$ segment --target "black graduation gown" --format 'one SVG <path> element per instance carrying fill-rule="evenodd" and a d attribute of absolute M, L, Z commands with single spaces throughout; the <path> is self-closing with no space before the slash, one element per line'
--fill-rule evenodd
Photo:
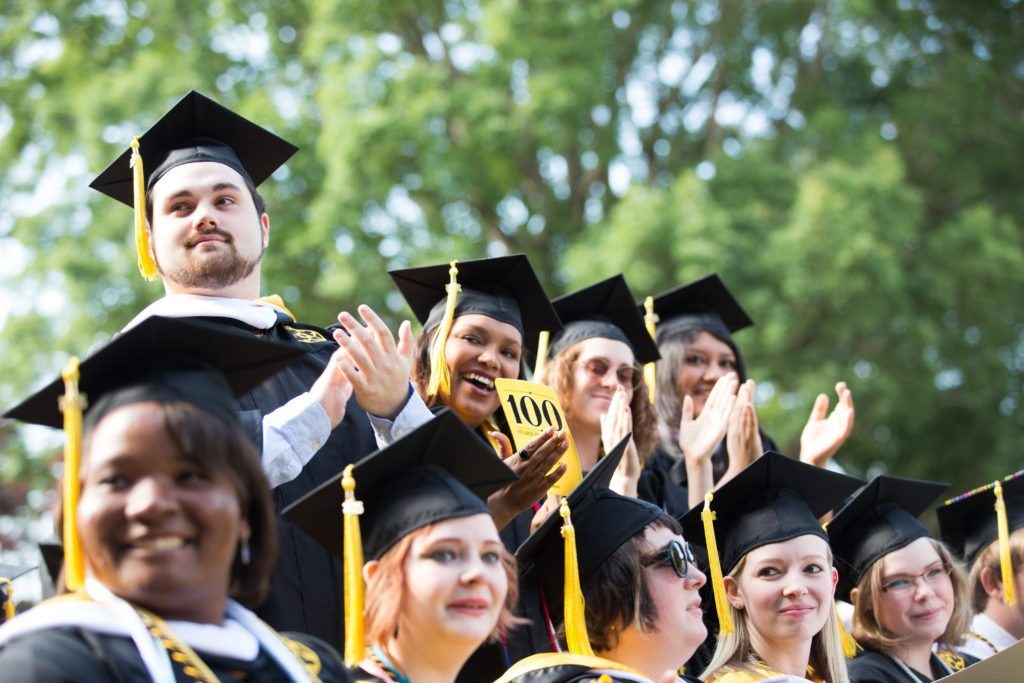
<path fill-rule="evenodd" d="M 863 650 L 849 664 L 850 683 L 914 683 L 907 674 L 890 656 L 870 650 Z M 931 678 L 913 669 L 908 669 L 915 675 L 915 680 L 924 683 L 944 677 L 948 675 L 940 662 L 940 658 L 955 672 L 977 662 L 975 658 L 943 650 L 931 656 Z"/>
<path fill-rule="evenodd" d="M 679 517 L 689 511 L 687 479 L 685 463 L 672 457 L 660 443 L 649 456 L 642 471 L 638 484 L 638 497 L 661 507 L 668 513 L 675 517 Z M 725 473 L 728 467 L 728 453 L 724 439 L 712 455 L 713 480 L 717 482 Z M 776 443 L 767 435 L 761 432 L 762 443 L 765 450 L 779 451 Z"/>
<path fill-rule="evenodd" d="M 568 654 L 541 655 L 530 662 L 523 662 L 516 666 L 517 671 L 514 675 L 503 679 L 501 683 L 597 683 L 599 675 L 596 671 L 606 674 L 613 683 L 634 683 L 637 679 L 635 674 L 626 674 L 618 675 L 614 669 L 603 667 L 599 658 L 584 657 Z M 687 683 L 700 683 L 699 679 L 688 676 L 680 676 L 677 680 Z M 604 660 L 606 667 L 614 664 Z M 587 659 L 593 660 L 588 664 Z"/>
<path fill-rule="evenodd" d="M 101 634 L 75 627 L 49 629 L 17 638 L 0 649 L 0 671 L 5 672 L 4 679 L 24 683 L 127 683 L 149 680 L 148 673 L 134 644 L 129 637 Z M 251 683 L 285 683 L 292 680 L 263 649 L 252 662 L 197 652 L 219 680 L 227 682 L 247 681 Z M 337 652 L 317 639 L 299 634 L 289 634 L 288 637 L 323 683 L 349 683 Z M 185 674 L 180 664 L 174 664 L 175 679 L 181 683 L 194 683 L 195 679 Z"/>
<path fill-rule="evenodd" d="M 340 561 L 320 544 L 280 515 L 278 558 L 267 599 L 256 611 L 259 616 L 278 631 L 291 631 L 311 634 L 340 650 L 343 643 L 342 583 Z M 262 448 L 262 418 L 310 388 L 323 371 L 337 347 L 329 329 L 294 322 L 281 313 L 277 325 L 267 332 L 228 318 L 206 318 L 212 322 L 225 324 L 283 343 L 300 343 L 308 348 L 309 353 L 239 399 L 243 426 L 258 447 Z M 377 448 L 373 430 L 366 415 L 353 398 L 348 402 L 344 418 L 295 479 L 273 489 L 278 512 L 338 473 L 348 464 L 356 462 Z"/>

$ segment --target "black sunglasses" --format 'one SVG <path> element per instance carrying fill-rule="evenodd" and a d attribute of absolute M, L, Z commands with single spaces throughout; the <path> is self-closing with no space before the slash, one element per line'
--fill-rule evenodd
<path fill-rule="evenodd" d="M 680 578 L 686 578 L 690 566 L 694 564 L 694 556 L 688 543 L 681 543 L 676 540 L 671 540 L 664 548 L 643 558 L 641 564 L 646 567 L 660 564 L 670 566 Z"/>

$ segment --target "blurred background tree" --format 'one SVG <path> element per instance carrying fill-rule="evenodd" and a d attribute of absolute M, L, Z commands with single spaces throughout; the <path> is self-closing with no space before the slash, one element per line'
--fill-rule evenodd
<path fill-rule="evenodd" d="M 553 295 L 623 270 L 639 297 L 717 270 L 758 322 L 738 337 L 759 387 L 761 424 L 792 454 L 815 395 L 844 378 L 855 392 L 858 426 L 838 458 L 850 471 L 941 478 L 962 489 L 1023 466 L 1017 443 L 1022 434 L 1021 381 L 1024 365 L 1024 195 L 1017 186 L 1024 154 L 1024 12 L 1018 0 L 965 3 L 948 0 L 570 0 L 322 1 L 224 0 L 160 2 L 3 0 L 0 23 L 0 323 L 0 404 L 11 405 L 76 354 L 112 334 L 162 291 L 136 273 L 129 209 L 87 190 L 88 181 L 189 89 L 200 90 L 303 147 L 263 188 L 272 221 L 271 244 L 263 267 L 265 290 L 280 293 L 303 320 L 329 322 L 339 310 L 365 301 L 397 320 L 408 314 L 385 272 L 389 268 L 515 252 L 528 253 Z M 48 501 L 55 436 L 3 425 L 2 514 L 28 518 Z M 22 527 L 4 521 L 0 536 L 14 537 Z"/>

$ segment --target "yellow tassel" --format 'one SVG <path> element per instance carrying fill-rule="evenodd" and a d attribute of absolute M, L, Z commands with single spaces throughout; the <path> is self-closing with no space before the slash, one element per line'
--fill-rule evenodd
<path fill-rule="evenodd" d="M 719 634 L 724 635 L 734 632 L 734 626 L 731 620 L 725 591 L 723 575 L 718 552 L 713 522 L 716 518 L 716 514 L 710 508 L 714 493 L 709 490 L 706 494 L 701 517 L 703 524 L 714 597 L 720 627 Z"/>
<path fill-rule="evenodd" d="M 561 531 L 564 541 L 564 622 L 568 651 L 573 654 L 593 656 L 585 620 L 585 604 L 580 585 L 574 526 L 571 521 L 570 512 L 566 501 L 563 497 L 560 504 L 560 514 L 564 520 Z"/>
<path fill-rule="evenodd" d="M 14 618 L 15 614 L 15 604 L 13 596 L 13 584 L 11 580 L 6 578 L 0 578 L 0 584 L 6 585 L 6 596 L 4 606 L 5 622 Z"/>
<path fill-rule="evenodd" d="M 549 344 L 550 334 L 548 330 L 544 330 L 539 333 L 538 340 L 538 347 L 536 363 L 533 375 L 534 380 L 537 381 L 546 364 L 546 358 Z"/>
<path fill-rule="evenodd" d="M 645 315 L 644 317 L 646 328 L 652 339 L 656 339 L 656 324 L 658 320 L 658 316 L 654 313 L 654 304 L 652 296 L 647 296 L 644 301 Z M 650 404 L 655 404 L 656 374 L 656 366 L 655 362 L 651 362 L 644 365 L 644 376 L 648 391 Z"/>
<path fill-rule="evenodd" d="M 1012 564 L 1006 508 L 1001 482 L 996 482 L 994 487 L 996 500 L 995 507 L 997 518 L 997 524 L 1001 571 L 1004 588 L 1004 603 L 1009 606 L 1016 605 L 1017 601 L 1015 579 Z"/>
<path fill-rule="evenodd" d="M 362 572 L 363 564 L 363 553 L 359 520 L 359 516 L 363 514 L 363 504 L 355 498 L 355 481 L 352 473 L 353 465 L 348 465 L 344 470 L 341 484 L 344 491 L 345 499 L 342 507 L 344 536 L 343 541 L 343 561 L 345 640 L 344 655 L 346 666 L 353 667 L 364 658 L 364 592 Z"/>
<path fill-rule="evenodd" d="M 835 612 L 838 632 L 843 654 L 845 658 L 850 659 L 855 657 L 860 646 L 846 628 L 837 610 L 833 605 L 833 611 Z"/>
<path fill-rule="evenodd" d="M 445 312 L 437 333 L 431 343 L 430 350 L 430 361 L 431 371 L 427 391 L 429 397 L 446 396 L 450 393 L 451 385 L 450 372 L 445 359 L 445 347 L 452 326 L 458 294 L 462 288 L 457 282 L 458 268 L 454 259 L 450 264 L 449 274 L 451 279 L 446 286 L 447 298 Z"/>
<path fill-rule="evenodd" d="M 150 280 L 156 279 L 157 273 L 156 266 L 152 256 L 146 219 L 145 204 L 145 178 L 143 168 L 143 162 L 139 149 L 139 136 L 135 136 L 131 144 L 132 153 L 130 163 L 133 173 L 134 217 L 135 236 L 137 249 L 139 270 L 145 279 Z"/>
<path fill-rule="evenodd" d="M 82 438 L 82 413 L 86 406 L 85 398 L 78 392 L 79 362 L 76 357 L 71 357 L 63 370 L 62 377 L 65 384 L 65 394 L 60 398 L 59 407 L 63 414 L 64 428 L 66 438 L 64 452 L 63 523 L 63 541 L 65 557 L 65 583 L 69 591 L 79 590 L 84 583 L 84 561 L 76 521 L 77 510 L 80 488 L 79 476 Z"/>

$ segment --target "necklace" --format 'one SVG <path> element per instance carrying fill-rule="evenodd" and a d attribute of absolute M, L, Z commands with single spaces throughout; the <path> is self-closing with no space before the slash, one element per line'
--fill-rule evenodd
<path fill-rule="evenodd" d="M 997 654 L 1000 650 L 988 639 L 981 635 L 975 632 L 967 632 L 964 636 L 977 640 L 982 643 L 988 647 L 992 650 L 993 654 Z"/>
<path fill-rule="evenodd" d="M 376 664 L 379 670 L 389 677 L 389 680 L 393 683 L 412 683 L 409 679 L 398 671 L 396 667 L 392 664 L 383 651 L 383 650 L 376 646 L 372 646 L 370 651 L 369 658 L 372 662 Z"/>

